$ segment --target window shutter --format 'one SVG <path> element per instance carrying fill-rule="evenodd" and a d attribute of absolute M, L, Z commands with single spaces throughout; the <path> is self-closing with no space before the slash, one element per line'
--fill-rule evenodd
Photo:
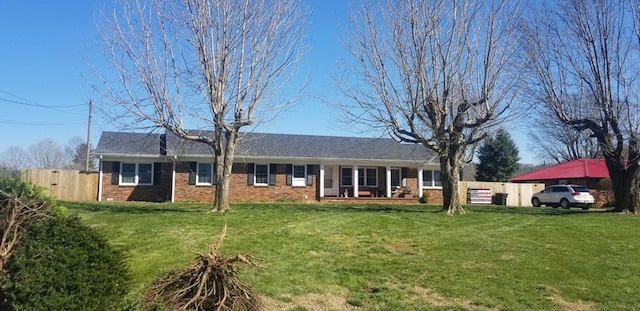
<path fill-rule="evenodd" d="M 216 173 L 217 172 L 216 163 L 213 163 L 213 168 L 212 183 L 213 185 L 217 184 L 217 180 Z"/>
<path fill-rule="evenodd" d="M 154 162 L 153 165 L 153 173 L 154 171 L 153 184 L 155 185 L 159 185 L 161 184 L 162 176 L 162 163 L 158 162 Z"/>
<path fill-rule="evenodd" d="M 196 182 L 197 162 L 189 162 L 189 177 L 188 184 L 191 185 L 195 185 L 196 183 Z"/>
<path fill-rule="evenodd" d="M 269 185 L 272 186 L 276 185 L 276 175 L 277 165 L 275 164 L 270 164 L 269 169 Z"/>
<path fill-rule="evenodd" d="M 306 174 L 307 172 L 306 179 L 306 184 L 307 186 L 311 186 L 313 185 L 314 169 L 314 165 L 307 165 Z"/>
<path fill-rule="evenodd" d="M 114 161 L 113 163 L 112 161 L 112 185 L 117 185 L 119 184 L 120 170 L 120 162 L 118 162 Z"/>
<path fill-rule="evenodd" d="M 286 185 L 288 186 L 292 186 L 293 170 L 293 165 L 291 164 L 287 164 L 286 169 Z"/>
<path fill-rule="evenodd" d="M 254 163 L 248 163 L 247 166 L 247 184 L 250 185 L 254 185 L 254 179 L 255 181 L 254 175 L 254 171 L 255 167 Z"/>

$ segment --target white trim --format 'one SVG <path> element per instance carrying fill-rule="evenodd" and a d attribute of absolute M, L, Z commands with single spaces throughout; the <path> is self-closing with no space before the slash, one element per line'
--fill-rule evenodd
<path fill-rule="evenodd" d="M 359 180 L 359 174 L 358 169 L 359 171 L 358 165 L 354 165 L 352 169 L 353 169 L 352 173 L 353 183 L 352 181 L 353 187 L 353 196 L 356 197 L 360 197 L 358 196 L 359 188 L 358 182 Z"/>
<path fill-rule="evenodd" d="M 120 162 L 120 169 L 118 179 L 118 186 L 152 186 L 154 181 L 154 162 Z M 134 182 L 123 182 L 123 166 L 126 164 L 134 164 Z M 150 165 L 151 169 L 150 182 L 146 183 L 140 182 L 140 165 Z"/>
<path fill-rule="evenodd" d="M 98 196 L 97 200 L 99 203 L 102 199 L 102 193 L 103 189 L 102 185 L 103 175 L 103 162 L 102 157 L 100 157 L 99 162 L 99 175 L 98 192 Z"/>
<path fill-rule="evenodd" d="M 211 186 L 213 185 L 213 181 L 215 177 L 214 174 L 214 163 L 206 162 L 196 162 L 196 174 L 195 179 L 196 177 L 195 185 L 198 186 Z M 212 182 L 200 182 L 200 166 L 201 164 L 205 164 L 211 165 L 210 173 L 211 181 Z"/>
<path fill-rule="evenodd" d="M 422 198 L 424 193 L 423 193 L 422 189 L 424 188 L 423 183 L 423 168 L 419 168 L 418 171 L 418 190 L 419 188 L 418 194 L 419 198 Z"/>
<path fill-rule="evenodd" d="M 171 202 L 174 203 L 175 201 L 175 191 L 176 173 L 176 163 L 174 160 L 172 163 L 172 174 L 171 193 Z"/>
<path fill-rule="evenodd" d="M 437 182 L 435 176 L 435 172 L 442 172 L 439 170 L 434 169 L 432 170 L 423 170 L 423 178 L 419 179 L 422 181 L 423 181 L 424 175 L 425 172 L 429 172 L 431 175 L 431 184 L 429 185 L 425 184 L 424 183 L 422 188 L 425 189 L 442 189 L 442 185 L 438 186 L 436 184 Z"/>
<path fill-rule="evenodd" d="M 323 198 L 325 194 L 324 191 L 324 184 L 325 168 L 324 164 L 320 164 L 319 180 L 318 185 L 319 183 L 319 197 L 322 198 Z"/>
<path fill-rule="evenodd" d="M 270 170 L 270 164 L 254 163 L 254 177 L 253 175 L 254 181 L 253 186 L 269 186 Z M 266 182 L 264 183 L 258 183 L 257 180 L 257 167 L 258 165 L 262 166 L 266 166 Z"/>
<path fill-rule="evenodd" d="M 392 168 L 390 166 L 386 166 L 385 170 L 386 182 L 386 197 L 389 198 L 392 196 L 391 189 L 391 172 Z"/>
<path fill-rule="evenodd" d="M 294 187 L 302 187 L 306 186 L 307 174 L 307 165 L 292 164 L 291 169 L 291 178 L 292 178 L 291 182 L 291 186 Z M 301 177 L 296 178 L 295 175 L 295 168 L 296 166 L 301 167 L 303 167 L 304 171 L 304 176 L 300 178 Z"/>

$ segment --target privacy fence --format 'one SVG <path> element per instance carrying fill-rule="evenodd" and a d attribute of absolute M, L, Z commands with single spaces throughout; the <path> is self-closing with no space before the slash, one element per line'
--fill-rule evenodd
<path fill-rule="evenodd" d="M 498 182 L 488 182 L 466 181 L 460 182 L 459 191 L 460 200 L 465 204 L 470 201 L 468 195 L 470 189 L 479 189 L 488 190 L 491 196 L 495 196 L 501 194 L 506 194 L 507 198 L 506 205 L 511 206 L 532 206 L 530 201 L 533 194 L 544 189 L 545 185 L 542 183 L 520 183 Z"/>
<path fill-rule="evenodd" d="M 49 194 L 59 200 L 80 201 L 96 201 L 98 190 L 98 172 L 87 172 L 75 170 L 30 169 L 26 169 L 23 176 L 24 180 L 28 182 L 48 189 Z"/>

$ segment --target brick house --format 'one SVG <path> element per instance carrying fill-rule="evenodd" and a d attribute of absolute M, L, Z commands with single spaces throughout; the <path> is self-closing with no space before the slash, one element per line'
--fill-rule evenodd
<path fill-rule="evenodd" d="M 420 145 L 399 143 L 389 138 L 368 138 L 256 133 L 243 133 L 238 140 L 231 176 L 229 198 L 231 202 L 251 201 L 256 202 L 346 200 L 402 200 L 414 202 L 425 195 L 430 202 L 442 202 L 439 164 L 435 155 Z M 215 178 L 212 151 L 206 144 L 183 140 L 169 132 L 162 134 L 155 133 L 103 132 L 95 152 L 99 159 L 99 178 L 98 201 L 158 201 L 183 202 L 188 201 L 213 202 L 215 193 Z"/>

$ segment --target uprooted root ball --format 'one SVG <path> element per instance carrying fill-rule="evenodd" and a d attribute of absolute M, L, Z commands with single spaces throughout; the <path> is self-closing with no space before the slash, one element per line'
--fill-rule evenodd
<path fill-rule="evenodd" d="M 259 267 L 251 258 L 239 255 L 233 257 L 217 255 L 217 251 L 223 240 L 227 230 L 226 225 L 216 243 L 212 245 L 208 253 L 198 255 L 196 263 L 192 264 L 183 270 L 174 270 L 158 278 L 145 293 L 144 302 L 145 309 L 149 310 L 153 305 L 158 303 L 175 310 L 214 310 L 218 311 L 227 310 L 249 311 L 261 309 L 261 302 L 258 296 L 246 285 L 239 281 L 237 277 L 237 263 L 243 263 L 251 267 Z"/>

